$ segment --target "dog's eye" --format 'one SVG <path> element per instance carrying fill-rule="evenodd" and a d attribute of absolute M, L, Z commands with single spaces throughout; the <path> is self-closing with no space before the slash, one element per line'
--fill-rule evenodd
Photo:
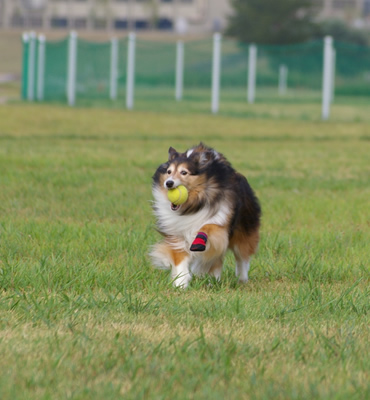
<path fill-rule="evenodd" d="M 184 176 L 188 174 L 187 171 L 181 171 L 181 175 L 185 175 Z"/>
<path fill-rule="evenodd" d="M 171 173 L 171 170 L 167 170 L 167 172 L 170 176 Z"/>

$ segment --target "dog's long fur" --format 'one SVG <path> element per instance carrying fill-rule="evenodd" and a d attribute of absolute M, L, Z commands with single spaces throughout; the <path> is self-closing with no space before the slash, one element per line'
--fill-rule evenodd
<path fill-rule="evenodd" d="M 153 246 L 151 255 L 154 265 L 160 268 L 170 268 L 174 286 L 188 287 L 192 274 L 204 275 L 206 272 L 220 280 L 224 256 L 228 248 L 233 251 L 236 261 L 236 274 L 242 283 L 247 282 L 251 254 L 255 253 L 258 247 L 261 210 L 258 200 L 245 177 L 234 170 L 223 155 L 201 143 L 181 154 L 170 146 L 168 161 L 159 166 L 153 177 L 154 213 L 157 219 L 158 229 L 165 239 Z M 168 186 L 176 187 L 181 184 L 187 188 L 189 196 L 187 201 L 179 207 L 172 206 L 167 197 Z M 199 231 L 208 235 L 205 251 L 201 252 L 190 251 L 191 246 Z"/>

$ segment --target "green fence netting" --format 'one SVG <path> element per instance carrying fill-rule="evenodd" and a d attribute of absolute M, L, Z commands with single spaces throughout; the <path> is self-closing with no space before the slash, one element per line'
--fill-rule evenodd
<path fill-rule="evenodd" d="M 188 42 L 184 44 L 184 89 L 186 92 L 186 88 L 210 88 L 212 72 L 212 39 L 206 39 L 194 42 Z"/>
<path fill-rule="evenodd" d="M 110 73 L 111 51 L 111 42 L 99 43 L 93 43 L 85 40 L 79 39 L 77 49 L 77 66 L 76 70 L 77 74 L 76 79 L 76 97 L 84 99 L 94 99 L 109 98 L 110 90 Z"/>
<path fill-rule="evenodd" d="M 257 45 L 256 101 L 270 101 L 319 102 L 321 97 L 323 68 L 323 41 L 281 46 Z M 140 104 L 141 99 L 154 102 L 159 99 L 163 101 L 174 100 L 175 94 L 176 59 L 176 42 L 169 42 L 143 40 L 137 37 L 135 49 L 135 103 Z M 111 86 L 111 56 L 112 46 L 111 42 L 97 43 L 78 38 L 75 91 L 77 101 L 110 100 Z M 335 42 L 335 73 L 334 90 L 335 96 L 358 96 L 370 98 L 370 48 L 343 43 Z M 212 81 L 213 39 L 209 38 L 195 41 L 185 41 L 184 46 L 183 85 L 183 98 L 188 100 L 209 99 Z M 246 101 L 249 51 L 249 46 L 224 37 L 221 44 L 221 67 L 220 90 L 222 101 Z M 69 38 L 59 41 L 46 41 L 45 48 L 43 97 L 43 101 L 66 101 L 67 94 L 69 42 Z M 123 102 L 125 97 L 127 72 L 127 39 L 119 39 L 118 44 L 117 77 L 117 101 Z M 27 98 L 28 83 L 27 76 L 30 44 L 24 42 L 22 98 Z M 286 72 L 286 91 L 283 93 L 278 91 L 282 67 Z M 34 57 L 39 63 L 39 56 Z"/>
<path fill-rule="evenodd" d="M 138 86 L 143 86 L 156 87 L 160 86 L 173 88 L 175 80 L 175 72 L 176 48 L 174 43 L 168 43 L 154 42 L 142 40 L 137 40 L 136 44 L 135 71 L 135 84 Z"/>
<path fill-rule="evenodd" d="M 125 94 L 126 83 L 127 63 L 127 38 L 119 40 L 118 47 L 118 98 L 123 98 Z"/>
<path fill-rule="evenodd" d="M 362 96 L 370 96 L 370 48 L 365 48 L 361 46 L 340 42 L 335 44 L 336 54 L 336 72 L 335 91 L 337 95 Z"/>
<path fill-rule="evenodd" d="M 67 69 L 68 43 L 68 39 L 63 40 L 50 42 L 46 40 L 45 47 L 45 57 L 44 80 L 44 100 L 51 100 L 66 101 Z"/>
<path fill-rule="evenodd" d="M 151 98 L 151 102 L 163 101 L 161 102 L 171 101 L 174 97 L 175 74 L 176 52 L 176 44 L 165 42 L 155 42 L 144 40 L 137 40 L 135 52 L 135 99 L 147 99 Z"/>

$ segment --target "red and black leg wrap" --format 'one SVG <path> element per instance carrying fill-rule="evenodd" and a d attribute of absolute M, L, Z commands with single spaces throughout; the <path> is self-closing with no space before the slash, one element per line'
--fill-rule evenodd
<path fill-rule="evenodd" d="M 198 232 L 197 236 L 196 237 L 191 246 L 190 251 L 198 252 L 205 251 L 206 247 L 207 239 L 208 238 L 205 232 Z"/>

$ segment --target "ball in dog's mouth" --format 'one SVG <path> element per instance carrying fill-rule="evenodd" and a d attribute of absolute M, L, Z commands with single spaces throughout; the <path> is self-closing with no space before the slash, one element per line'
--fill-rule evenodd
<path fill-rule="evenodd" d="M 172 203 L 171 204 L 171 210 L 173 211 L 177 211 L 180 207 L 182 205 L 176 205 Z"/>

